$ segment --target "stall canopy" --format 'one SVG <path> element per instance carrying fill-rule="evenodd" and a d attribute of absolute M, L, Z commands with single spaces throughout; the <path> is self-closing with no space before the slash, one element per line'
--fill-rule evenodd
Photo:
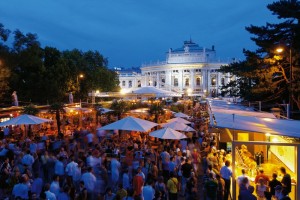
<path fill-rule="evenodd" d="M 50 122 L 53 120 L 38 117 L 31 115 L 24 114 L 14 118 L 13 118 L 7 121 L 0 123 L 0 127 L 12 125 L 28 125 L 41 124 L 46 122 Z"/>
<path fill-rule="evenodd" d="M 269 113 L 252 111 L 247 108 L 240 106 L 229 105 L 228 107 L 220 106 L 221 104 L 228 105 L 226 102 L 217 101 L 217 107 L 214 100 L 209 101 L 211 110 L 210 116 L 211 118 L 210 122 L 212 126 L 223 128 L 227 128 L 231 129 L 249 131 L 253 132 L 266 133 L 300 138 L 300 121 L 296 120 L 277 119 L 273 114 Z"/>
<path fill-rule="evenodd" d="M 97 129 L 98 130 L 120 130 L 135 131 L 146 132 L 159 124 L 155 123 L 145 120 L 129 116 L 130 117 L 127 117 L 112 123 Z"/>
<path fill-rule="evenodd" d="M 148 87 L 142 87 L 136 90 L 132 91 L 132 93 L 137 94 L 143 95 L 144 94 L 153 94 L 157 97 L 168 97 L 181 96 L 181 94 L 169 91 L 168 91 L 154 87 L 150 86 L 146 86 Z"/>
<path fill-rule="evenodd" d="M 181 112 L 177 112 L 179 113 L 175 113 L 174 116 L 176 117 L 185 118 L 189 118 L 190 116 Z"/>
<path fill-rule="evenodd" d="M 159 138 L 162 139 L 171 139 L 178 140 L 188 138 L 183 134 L 182 133 L 170 128 L 162 128 L 164 129 L 160 129 L 150 133 L 149 135 L 153 137 Z"/>
<path fill-rule="evenodd" d="M 191 127 L 183 123 L 174 121 L 172 122 L 161 124 L 161 126 L 167 128 L 165 127 L 171 128 L 178 131 L 189 132 L 196 132 L 194 131 L 196 130 Z"/>

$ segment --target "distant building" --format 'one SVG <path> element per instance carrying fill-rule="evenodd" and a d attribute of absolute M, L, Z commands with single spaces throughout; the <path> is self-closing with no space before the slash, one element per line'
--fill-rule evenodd
<path fill-rule="evenodd" d="M 218 69 L 223 65 L 228 65 L 228 63 L 217 60 L 215 47 L 213 45 L 211 49 L 201 47 L 191 40 L 189 41 L 185 41 L 182 47 L 174 50 L 170 48 L 166 56 L 166 61 L 144 65 L 140 68 L 141 72 L 135 71 L 119 71 L 119 75 L 120 87 L 123 89 L 134 90 L 139 87 L 152 86 L 162 89 L 179 93 L 185 94 L 189 93 L 190 94 L 204 96 L 202 95 L 213 96 L 217 96 L 220 92 L 220 86 L 229 82 L 232 77 L 228 74 L 223 74 L 216 71 Z"/>

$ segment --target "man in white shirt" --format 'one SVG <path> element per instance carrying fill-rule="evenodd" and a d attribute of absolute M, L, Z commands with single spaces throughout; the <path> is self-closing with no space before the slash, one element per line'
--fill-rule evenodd
<path fill-rule="evenodd" d="M 229 168 L 231 163 L 229 162 L 231 161 L 226 160 L 225 162 L 225 166 L 222 167 L 220 171 L 220 174 L 223 179 L 224 179 L 225 183 L 225 188 L 224 199 L 228 199 L 229 194 L 230 192 L 231 180 L 232 174 L 232 170 Z"/>
<path fill-rule="evenodd" d="M 29 199 L 29 194 L 28 196 L 29 188 L 27 184 L 26 186 L 26 182 L 24 177 L 22 177 L 21 180 L 21 182 L 17 184 L 13 187 L 13 189 L 12 193 L 15 198 L 18 197 L 20 197 L 22 199 Z"/>
<path fill-rule="evenodd" d="M 150 179 L 146 182 L 146 186 L 143 187 L 142 191 L 143 199 L 146 200 L 153 200 L 155 197 L 155 191 L 153 187 L 152 186 L 153 183 L 151 179 Z"/>
<path fill-rule="evenodd" d="M 84 183 L 85 186 L 87 190 L 88 195 L 88 199 L 93 199 L 94 197 L 94 190 L 96 183 L 96 178 L 94 174 L 92 172 L 92 167 L 88 167 L 87 172 L 82 175 L 81 179 Z"/>
<path fill-rule="evenodd" d="M 60 193 L 59 177 L 58 175 L 54 175 L 53 181 L 52 182 L 50 186 L 50 192 L 54 193 L 57 199 L 59 193 Z"/>
<path fill-rule="evenodd" d="M 34 157 L 30 154 L 30 150 L 27 150 L 27 153 L 23 156 L 22 160 L 22 164 L 25 165 L 26 165 L 30 168 L 28 169 L 31 169 L 32 165 L 34 162 Z"/>
<path fill-rule="evenodd" d="M 238 176 L 237 180 L 239 187 L 242 185 L 242 182 L 244 178 L 247 178 L 248 179 L 248 183 L 246 185 L 247 189 L 248 188 L 250 180 L 248 176 L 246 174 L 246 170 L 244 169 L 241 170 L 242 174 L 243 175 Z"/>
<path fill-rule="evenodd" d="M 50 185 L 48 182 L 45 186 L 45 190 L 46 198 L 48 200 L 56 200 L 57 199 L 55 195 L 55 194 L 50 191 Z"/>

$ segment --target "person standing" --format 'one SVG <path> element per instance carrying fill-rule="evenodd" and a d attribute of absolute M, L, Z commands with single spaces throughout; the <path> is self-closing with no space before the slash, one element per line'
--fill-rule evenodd
<path fill-rule="evenodd" d="M 155 197 L 155 191 L 153 187 L 152 186 L 153 182 L 150 178 L 146 183 L 146 184 L 143 188 L 142 195 L 143 193 L 143 199 L 146 200 L 153 200 Z"/>
<path fill-rule="evenodd" d="M 209 176 L 209 180 L 205 183 L 204 188 L 206 196 L 206 200 L 217 200 L 217 195 L 218 185 L 217 181 L 213 178 L 213 174 L 211 173 L 209 173 L 208 178 Z"/>
<path fill-rule="evenodd" d="M 172 172 L 171 174 L 170 172 L 170 177 L 168 181 L 167 182 L 167 188 L 169 192 L 169 200 L 177 200 L 178 196 L 179 182 L 177 178 L 176 177 L 174 172 Z"/>
<path fill-rule="evenodd" d="M 218 173 L 217 175 L 216 173 L 216 179 L 218 184 L 217 195 L 217 200 L 223 200 L 224 198 L 225 182 Z"/>
<path fill-rule="evenodd" d="M 231 161 L 226 160 L 225 162 L 225 166 L 222 167 L 220 171 L 220 174 L 223 179 L 224 179 L 225 183 L 225 189 L 224 196 L 224 200 L 228 200 L 228 197 L 230 193 L 231 181 L 232 174 L 232 170 L 229 168 L 231 163 L 229 162 Z"/>
<path fill-rule="evenodd" d="M 282 189 L 285 194 L 286 192 L 288 195 L 291 191 L 291 178 L 290 174 L 287 173 L 285 168 L 283 167 L 281 167 L 280 170 L 283 175 L 283 177 L 281 181 L 281 182 L 283 189 Z"/>
<path fill-rule="evenodd" d="M 277 173 L 273 173 L 272 178 L 273 178 L 269 183 L 270 192 L 273 197 L 275 196 L 275 188 L 277 185 L 281 186 L 280 180 L 279 182 L 277 179 Z"/>
<path fill-rule="evenodd" d="M 144 184 L 144 182 L 143 177 L 139 175 L 139 172 L 136 172 L 136 174 L 133 178 L 133 188 L 134 192 L 133 196 L 136 197 L 142 197 L 142 188 Z"/>
<path fill-rule="evenodd" d="M 116 159 L 116 155 L 113 155 L 111 162 L 111 176 L 112 190 L 115 191 L 116 191 L 118 185 L 119 177 L 119 173 L 121 166 L 120 162 Z"/>
<path fill-rule="evenodd" d="M 186 184 L 191 175 L 191 174 L 193 167 L 191 163 L 190 164 L 188 157 L 185 161 L 185 163 L 181 166 L 182 174 L 182 178 L 181 183 L 182 189 L 181 187 L 182 195 L 184 195 L 185 194 Z"/>
<path fill-rule="evenodd" d="M 94 190 L 96 183 L 96 178 L 94 174 L 91 172 L 93 171 L 92 167 L 88 167 L 87 172 L 83 174 L 82 175 L 81 180 L 83 181 L 86 188 L 87 189 L 88 199 L 94 199 Z"/>

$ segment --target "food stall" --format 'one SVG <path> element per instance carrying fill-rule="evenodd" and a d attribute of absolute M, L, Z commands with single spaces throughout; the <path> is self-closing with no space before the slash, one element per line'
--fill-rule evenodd
<path fill-rule="evenodd" d="M 288 195 L 293 199 L 299 199 L 300 195 L 300 184 L 298 184 L 300 177 L 300 155 L 300 138 L 300 121 L 294 120 L 288 120 L 276 119 L 276 117 L 269 113 L 258 112 L 233 109 L 216 108 L 212 106 L 210 114 L 210 122 L 211 126 L 219 128 L 220 143 L 226 144 L 230 143 L 232 151 L 232 169 L 233 173 L 232 182 L 232 195 L 233 199 L 237 199 L 238 195 L 238 187 L 236 181 L 237 177 L 241 174 L 241 169 L 246 169 L 247 174 L 250 178 L 250 184 L 254 186 L 254 180 L 258 170 L 262 168 L 264 169 L 266 175 L 271 179 L 273 172 L 278 172 L 277 180 L 281 181 L 280 167 L 285 167 L 292 178 L 292 192 Z"/>

